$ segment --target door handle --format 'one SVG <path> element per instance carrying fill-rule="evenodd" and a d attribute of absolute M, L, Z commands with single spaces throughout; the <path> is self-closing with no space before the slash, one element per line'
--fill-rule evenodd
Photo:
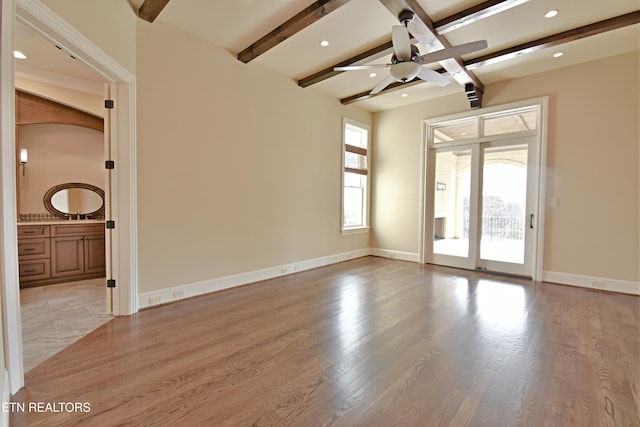
<path fill-rule="evenodd" d="M 534 222 L 534 214 L 530 214 L 530 229 L 533 229 L 534 227 L 533 220 Z"/>

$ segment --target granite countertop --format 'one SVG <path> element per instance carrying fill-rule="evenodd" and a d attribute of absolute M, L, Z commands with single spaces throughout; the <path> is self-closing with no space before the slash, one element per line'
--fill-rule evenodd
<path fill-rule="evenodd" d="M 85 224 L 90 224 L 105 223 L 105 219 L 83 219 L 79 220 L 54 220 L 32 221 L 21 221 L 17 222 L 17 226 L 40 225 L 62 225 Z"/>

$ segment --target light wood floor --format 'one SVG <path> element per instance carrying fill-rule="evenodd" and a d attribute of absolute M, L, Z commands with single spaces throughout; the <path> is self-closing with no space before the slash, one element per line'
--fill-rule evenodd
<path fill-rule="evenodd" d="M 23 356 L 23 364 L 25 372 L 31 369 L 110 320 L 112 316 L 108 314 L 105 291 L 105 279 L 101 278 L 51 285 L 20 289 Z"/>
<path fill-rule="evenodd" d="M 26 387 L 15 396 L 15 402 L 89 402 L 90 413 L 12 413 L 12 426 L 42 425 L 61 426 L 257 426 L 266 425 L 289 426 L 638 426 L 640 391 L 640 301 L 638 297 L 600 293 L 565 286 L 528 282 L 439 267 L 368 257 L 151 309 L 113 320 L 26 374 Z"/>

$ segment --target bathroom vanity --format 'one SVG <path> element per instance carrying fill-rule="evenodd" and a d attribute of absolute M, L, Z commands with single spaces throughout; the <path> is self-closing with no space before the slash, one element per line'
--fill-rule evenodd
<path fill-rule="evenodd" d="M 20 283 L 20 287 L 28 287 L 101 277 L 105 277 L 105 230 L 104 221 L 90 220 L 71 221 L 67 220 L 45 223 L 29 224 L 21 223 L 18 227 L 18 248 Z"/>

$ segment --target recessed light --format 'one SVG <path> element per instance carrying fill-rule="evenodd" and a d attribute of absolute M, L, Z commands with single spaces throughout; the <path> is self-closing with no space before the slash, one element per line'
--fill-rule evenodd
<path fill-rule="evenodd" d="M 320 44 L 322 47 L 326 47 L 330 45 L 329 41 L 325 40 L 322 40 L 320 43 Z"/>
<path fill-rule="evenodd" d="M 374 72 L 372 72 L 369 74 L 369 78 L 370 77 L 372 78 L 377 76 L 378 75 Z"/>
<path fill-rule="evenodd" d="M 563 56 L 563 52 L 558 52 L 552 55 L 554 56 L 552 57 L 557 58 Z"/>
<path fill-rule="evenodd" d="M 15 50 L 14 50 L 13 54 L 15 59 L 25 59 L 28 57 L 23 53 L 19 51 Z"/>
<path fill-rule="evenodd" d="M 549 11 L 544 15 L 545 17 L 546 18 L 552 18 L 558 15 L 559 11 L 557 9 L 553 9 Z"/>
<path fill-rule="evenodd" d="M 408 97 L 408 94 L 406 93 L 404 93 L 400 96 L 404 97 Z"/>

